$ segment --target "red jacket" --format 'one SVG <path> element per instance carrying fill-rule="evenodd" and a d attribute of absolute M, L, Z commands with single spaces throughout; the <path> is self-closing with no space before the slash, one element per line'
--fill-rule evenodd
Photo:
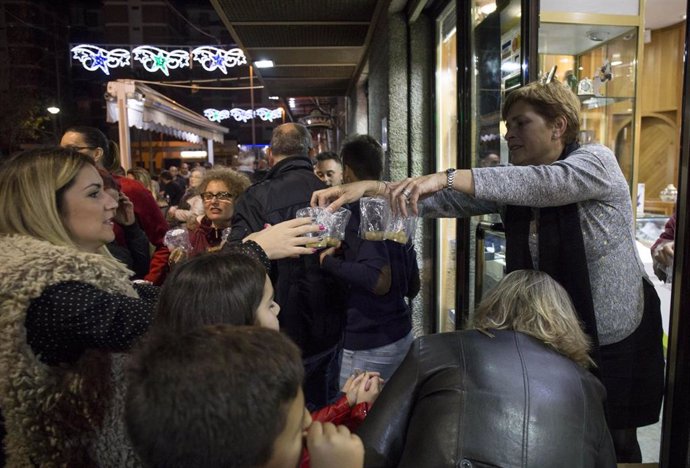
<path fill-rule="evenodd" d="M 652 251 L 658 246 L 667 242 L 671 241 L 671 242 L 675 241 L 676 221 L 676 216 L 674 213 L 668 220 L 665 225 L 664 230 L 659 237 L 651 247 Z"/>
<path fill-rule="evenodd" d="M 121 186 L 121 190 L 132 202 L 137 221 L 145 233 L 149 241 L 155 248 L 150 262 L 149 273 L 143 278 L 157 285 L 163 284 L 167 270 L 169 251 L 163 242 L 168 226 L 157 203 L 150 192 L 139 181 L 120 176 L 112 175 Z M 114 225 L 117 244 L 126 245 L 123 231 L 120 226 Z"/>
<path fill-rule="evenodd" d="M 370 409 L 369 403 L 364 402 L 358 404 L 351 408 L 345 395 L 344 395 L 333 404 L 322 408 L 311 413 L 312 420 L 322 422 L 330 422 L 337 425 L 345 425 L 352 432 L 359 427 L 364 420 Z M 306 444 L 303 449 L 299 468 L 310 468 L 310 459 Z"/>
<path fill-rule="evenodd" d="M 218 229 L 214 228 L 211 221 L 205 216 L 203 217 L 196 227 L 189 230 L 189 238 L 192 249 L 191 255 L 195 256 L 208 251 L 217 250 L 220 246 L 222 239 L 223 229 Z"/>

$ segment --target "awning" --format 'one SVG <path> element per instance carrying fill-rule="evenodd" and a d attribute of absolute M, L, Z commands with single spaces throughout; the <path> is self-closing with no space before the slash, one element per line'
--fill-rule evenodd
<path fill-rule="evenodd" d="M 119 132 L 120 138 L 121 164 L 128 170 L 131 166 L 130 142 L 128 127 L 134 127 L 145 130 L 160 132 L 193 143 L 201 143 L 206 139 L 212 149 L 212 142 L 224 143 L 224 134 L 230 131 L 226 128 L 212 122 L 205 117 L 192 111 L 157 91 L 145 85 L 132 80 L 118 80 L 109 82 L 107 86 L 107 122 L 120 122 Z M 120 118 L 121 113 L 125 113 L 126 108 L 126 115 L 124 119 Z"/>

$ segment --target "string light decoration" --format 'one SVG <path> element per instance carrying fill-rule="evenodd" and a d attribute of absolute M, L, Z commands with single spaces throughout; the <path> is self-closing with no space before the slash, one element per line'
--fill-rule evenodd
<path fill-rule="evenodd" d="M 215 122 L 220 122 L 230 117 L 230 110 L 218 110 L 211 108 L 204 110 L 204 114 L 210 121 Z"/>
<path fill-rule="evenodd" d="M 86 44 L 80 44 L 71 48 L 72 58 L 79 61 L 86 70 L 91 71 L 100 70 L 108 76 L 113 68 L 131 66 L 131 59 L 141 63 L 146 70 L 152 73 L 160 71 L 168 77 L 170 69 L 191 68 L 192 61 L 198 62 L 205 70 L 211 72 L 219 70 L 226 75 L 229 68 L 247 64 L 247 60 L 243 51 L 239 47 L 226 50 L 211 46 L 203 46 L 197 47 L 190 51 L 185 49 L 164 50 L 155 46 L 147 45 L 138 46 L 130 51 L 123 48 L 117 48 L 109 50 L 99 46 Z"/>
<path fill-rule="evenodd" d="M 261 120 L 273 122 L 274 120 L 282 118 L 283 108 L 269 109 L 261 107 L 253 111 L 250 109 L 245 110 L 238 108 L 220 110 L 209 108 L 204 110 L 204 114 L 210 121 L 217 122 L 233 117 L 236 121 L 245 123 L 249 120 L 255 117 L 259 117 Z"/>
<path fill-rule="evenodd" d="M 190 66 L 190 55 L 187 51 L 179 49 L 168 51 L 163 50 L 154 46 L 143 45 L 132 49 L 133 59 L 141 63 L 147 71 L 152 72 L 161 71 L 167 76 L 169 76 L 169 69 L 185 68 Z"/>
<path fill-rule="evenodd" d="M 268 121 L 273 122 L 274 119 L 278 119 L 282 118 L 282 114 L 283 110 L 282 108 L 277 108 L 272 110 L 265 108 L 259 108 L 255 110 L 255 114 L 264 121 Z"/>
<path fill-rule="evenodd" d="M 199 62 L 205 70 L 210 72 L 219 69 L 225 74 L 227 74 L 227 67 L 234 67 L 248 63 L 246 57 L 241 49 L 237 48 L 226 50 L 211 46 L 202 46 L 196 48 L 191 52 L 194 61 Z"/>
<path fill-rule="evenodd" d="M 73 59 L 78 60 L 86 70 L 91 71 L 101 70 L 108 76 L 111 68 L 116 68 L 130 65 L 130 51 L 120 48 L 109 50 L 93 45 L 82 44 L 76 46 L 71 49 L 73 55 Z"/>

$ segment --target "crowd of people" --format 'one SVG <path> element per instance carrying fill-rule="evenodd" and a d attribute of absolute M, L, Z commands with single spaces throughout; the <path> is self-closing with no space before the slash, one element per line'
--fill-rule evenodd
<path fill-rule="evenodd" d="M 511 165 L 491 163 L 392 182 L 381 180 L 386 159 L 380 143 L 366 134 L 349 137 L 337 153 L 315 153 L 308 128 L 292 122 L 275 127 L 268 152 L 268 169 L 259 178 L 246 168 L 171 166 L 154 180 L 144 168 L 120 169 L 118 146 L 95 127 L 72 127 L 65 132 L 60 147 L 28 151 L 8 157 L 0 168 L 0 408 L 4 421 L 3 447 L 8 466 L 170 466 L 313 468 L 502 466 L 507 467 L 613 467 L 616 463 L 641 461 L 636 429 L 659 420 L 664 370 L 659 303 L 635 249 L 629 189 L 612 152 L 602 145 L 578 145 L 579 100 L 566 86 L 553 82 L 531 84 L 510 93 L 503 108 Z M 507 275 L 479 304 L 465 330 L 414 338 L 410 305 L 422 286 L 414 244 L 360 238 L 360 197 L 384 196 L 397 214 L 434 218 L 500 213 L 507 231 Z M 352 215 L 337 246 L 315 247 L 326 227 L 317 220 L 296 213 L 309 205 L 333 211 L 345 205 Z M 662 244 L 657 250 L 659 262 L 669 262 Z M 172 232 L 185 242 L 165 245 Z"/>

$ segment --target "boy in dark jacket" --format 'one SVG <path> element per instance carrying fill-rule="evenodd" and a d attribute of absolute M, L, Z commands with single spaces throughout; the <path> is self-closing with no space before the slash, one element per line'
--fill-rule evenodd
<path fill-rule="evenodd" d="M 336 249 L 330 248 L 322 252 L 320 258 L 323 269 L 346 282 L 350 286 L 347 304 L 347 318 L 340 378 L 341 386 L 356 369 L 379 372 L 384 380 L 388 380 L 405 356 L 413 340 L 410 311 L 406 298 L 414 298 L 420 290 L 419 273 L 414 246 L 409 242 L 405 245 L 388 240 L 382 241 L 370 241 L 359 238 L 358 232 L 360 221 L 359 204 L 353 204 L 348 207 L 352 212 L 342 247 L 342 256 L 334 256 Z M 346 141 L 341 150 L 341 157 L 344 167 L 344 178 L 346 183 L 362 180 L 379 180 L 383 169 L 383 151 L 381 145 L 373 138 L 367 135 L 357 135 Z"/>

